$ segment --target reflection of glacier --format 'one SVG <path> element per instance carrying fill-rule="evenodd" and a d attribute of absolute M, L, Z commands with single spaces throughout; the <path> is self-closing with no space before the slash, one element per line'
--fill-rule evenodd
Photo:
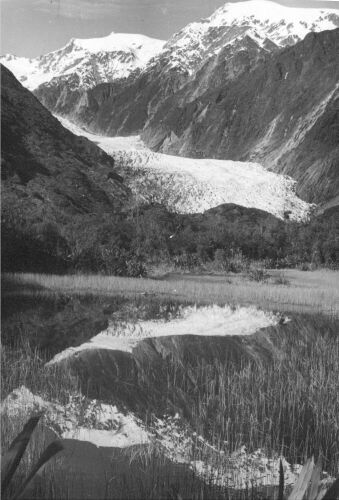
<path fill-rule="evenodd" d="M 261 209 L 283 219 L 285 212 L 289 212 L 294 220 L 306 219 L 311 206 L 296 196 L 295 191 L 295 181 L 288 177 L 268 171 L 258 163 L 232 161 L 228 160 L 202 159 L 193 159 L 162 154 L 153 152 L 146 147 L 138 136 L 128 137 L 108 137 L 91 134 L 84 131 L 63 118 L 58 118 L 64 126 L 77 135 L 84 135 L 116 159 L 116 165 L 125 181 L 135 194 L 147 201 L 151 201 L 164 204 L 169 210 L 181 213 L 198 213 L 225 203 L 234 203 L 245 207 Z"/>
<path fill-rule="evenodd" d="M 140 321 L 136 324 L 132 323 L 123 324 L 121 328 L 111 327 L 95 336 L 89 341 L 76 347 L 70 347 L 56 355 L 48 364 L 53 364 L 75 355 L 81 351 L 92 349 L 104 349 L 131 352 L 138 342 L 146 338 L 153 338 L 182 335 L 217 336 L 250 335 L 262 328 L 277 324 L 279 318 L 272 313 L 268 313 L 253 307 L 239 307 L 235 309 L 228 306 L 221 307 L 215 305 L 202 307 L 183 307 L 179 316 L 170 321 L 160 320 Z"/>

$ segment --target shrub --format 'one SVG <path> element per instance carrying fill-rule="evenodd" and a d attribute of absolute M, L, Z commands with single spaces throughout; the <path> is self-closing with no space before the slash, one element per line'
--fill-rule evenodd
<path fill-rule="evenodd" d="M 253 268 L 253 267 L 249 269 L 248 273 L 248 277 L 251 281 L 262 282 L 267 282 L 268 278 L 269 280 L 270 275 L 265 269 L 261 268 Z"/>
<path fill-rule="evenodd" d="M 227 254 L 225 250 L 220 248 L 217 248 L 214 255 L 214 264 L 217 270 L 226 271 L 227 271 Z"/>
<path fill-rule="evenodd" d="M 145 265 L 140 258 L 136 257 L 133 257 L 126 261 L 126 272 L 128 277 L 146 277 L 147 275 L 147 269 Z"/>
<path fill-rule="evenodd" d="M 289 286 L 290 285 L 290 281 L 288 280 L 284 274 L 285 273 L 279 273 L 277 277 L 274 280 L 274 284 L 281 285 Z"/>

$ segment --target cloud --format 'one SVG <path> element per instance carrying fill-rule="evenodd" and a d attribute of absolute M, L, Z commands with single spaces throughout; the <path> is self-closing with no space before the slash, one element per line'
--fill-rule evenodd
<path fill-rule="evenodd" d="M 21 0 L 14 0 L 19 5 L 25 3 L 25 8 L 29 6 L 36 11 L 46 13 L 57 14 L 63 17 L 83 19 L 99 19 L 115 13 L 121 13 L 132 9 L 136 11 L 142 10 L 148 7 L 162 7 L 166 8 L 167 0 L 25 0 L 25 2 Z M 13 0 L 1 0 L 2 1 L 13 2 Z"/>
<path fill-rule="evenodd" d="M 174 8 L 180 10 L 186 3 L 189 8 L 193 8 L 192 4 L 196 0 L 173 0 L 170 2 L 167 0 L 0 0 L 0 3 L 11 4 L 11 7 L 18 8 L 30 9 L 34 12 L 41 12 L 45 14 L 57 15 L 61 17 L 88 20 L 96 20 L 105 18 L 106 16 L 123 15 L 127 13 L 135 12 L 135 14 L 144 12 L 151 8 L 160 11 L 163 15 L 167 15 Z M 330 3 L 335 7 L 339 7 L 339 0 L 310 0 L 310 3 Z M 305 0 L 284 0 L 294 5 L 305 4 Z M 218 6 L 222 4 L 222 1 L 217 1 Z"/>
<path fill-rule="evenodd" d="M 110 13 L 112 9 L 119 3 L 112 0 L 98 0 L 94 1 L 88 0 L 33 0 L 35 9 L 41 12 L 54 14 L 57 13 L 61 16 L 75 18 L 100 18 Z"/>
<path fill-rule="evenodd" d="M 133 4 L 146 2 L 149 0 L 0 0 L 3 4 L 11 4 L 11 7 L 29 9 L 33 12 L 49 13 L 53 14 L 57 13 L 61 16 L 75 18 L 85 18 L 89 19 L 94 18 L 100 18 L 111 13 L 115 10 L 120 10 L 125 7 L 130 8 Z"/>

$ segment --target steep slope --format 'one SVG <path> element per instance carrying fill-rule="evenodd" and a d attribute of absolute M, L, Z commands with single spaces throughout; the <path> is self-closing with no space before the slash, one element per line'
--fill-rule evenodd
<path fill-rule="evenodd" d="M 113 33 L 105 37 L 92 39 L 71 39 L 65 47 L 34 59 L 29 59 L 8 54 L 0 58 L 0 62 L 9 68 L 24 86 L 31 90 L 33 90 L 43 83 L 47 83 L 54 79 L 59 79 L 69 82 L 71 86 L 76 79 L 79 88 L 89 88 L 103 82 L 107 82 L 126 77 L 133 71 L 142 69 L 152 58 L 160 52 L 165 42 L 142 35 Z"/>
<path fill-rule="evenodd" d="M 36 93 L 40 100 L 51 110 L 88 126 L 94 131 L 111 135 L 125 135 L 139 133 L 144 125 L 157 109 L 160 102 L 194 79 L 201 68 L 208 64 L 209 78 L 198 76 L 195 88 L 196 95 L 200 94 L 209 85 L 223 77 L 225 82 L 247 71 L 268 52 L 273 52 L 284 46 L 295 43 L 305 36 L 308 32 L 334 28 L 339 25 L 339 15 L 335 9 L 299 9 L 280 6 L 276 3 L 265 0 L 230 3 L 219 9 L 207 19 L 191 23 L 172 37 L 142 71 L 131 73 L 126 81 L 118 81 L 97 87 L 93 91 L 84 89 L 78 76 L 74 74 L 72 78 L 58 77 L 40 86 Z"/>
<path fill-rule="evenodd" d="M 239 37 L 246 33 L 268 50 L 271 50 L 293 44 L 301 40 L 311 31 L 318 32 L 339 27 L 339 15 L 336 9 L 303 8 L 287 7 L 268 0 L 252 0 L 235 3 L 227 3 L 215 11 L 210 17 L 188 25 L 172 37 L 164 47 L 163 55 L 167 53 L 173 67 L 184 67 L 192 73 L 203 62 L 230 42 L 232 38 Z"/>
<path fill-rule="evenodd" d="M 212 88 L 222 82 L 225 83 L 248 71 L 254 63 L 262 59 L 267 52 L 259 43 L 243 31 L 240 37 L 235 33 L 228 44 L 219 51 L 211 55 L 201 69 L 196 68 L 196 73 L 192 76 L 190 70 L 183 65 L 178 67 L 172 65 L 174 58 L 173 54 L 166 52 L 154 60 L 154 64 L 150 65 L 139 75 L 132 74 L 127 80 L 122 80 L 109 84 L 103 84 L 84 92 L 71 90 L 66 82 L 55 82 L 55 86 L 40 86 L 35 93 L 44 105 L 58 114 L 67 116 L 74 121 L 84 125 L 94 132 L 109 135 L 128 135 L 140 133 L 144 126 L 155 113 L 164 100 L 170 96 L 177 95 L 182 88 L 190 87 L 190 91 L 185 93 L 185 98 L 190 100 L 201 94 L 208 88 Z"/>
<path fill-rule="evenodd" d="M 246 33 L 268 50 L 293 44 L 301 40 L 311 31 L 318 32 L 339 27 L 339 15 L 336 9 L 303 8 L 287 7 L 268 0 L 253 0 L 234 3 L 227 3 L 215 11 L 210 17 L 189 24 L 173 36 L 167 43 L 143 35 L 112 33 L 105 37 L 90 39 L 72 39 L 65 47 L 34 59 L 19 57 L 8 54 L 1 58 L 1 63 L 7 66 L 24 85 L 32 91 L 42 83 L 46 83 L 56 77 L 79 75 L 79 86 L 84 88 L 91 87 L 99 83 L 128 76 L 133 70 L 143 69 L 152 58 L 158 56 L 163 61 L 165 69 L 174 68 L 191 73 L 210 57 L 234 39 Z"/>
<path fill-rule="evenodd" d="M 283 219 L 288 213 L 294 220 L 302 220 L 306 218 L 311 207 L 296 196 L 294 190 L 295 183 L 292 179 L 268 171 L 259 164 L 251 162 L 239 162 L 208 159 L 182 158 L 153 152 L 144 145 L 138 136 L 127 138 L 111 138 L 88 133 L 63 118 L 59 118 L 62 124 L 76 134 L 83 135 L 97 144 L 115 159 L 116 168 L 132 191 L 137 197 L 147 203 L 151 202 L 163 204 L 170 212 L 193 214 L 199 213 L 225 203 L 231 203 L 250 208 L 256 208 L 265 211 Z"/>
<path fill-rule="evenodd" d="M 51 115 L 28 90 L 24 89 L 7 68 L 1 67 L 2 109 L 2 247 L 5 257 L 4 265 L 13 269 L 19 267 L 28 269 L 40 265 L 42 269 L 50 264 L 54 266 L 67 255 L 69 243 L 72 239 L 76 242 L 79 238 L 76 228 L 70 229 L 77 220 L 81 221 L 84 239 L 93 222 L 92 218 L 106 215 L 111 217 L 130 201 L 130 193 L 114 170 L 114 161 L 98 147 L 83 137 L 77 137 L 61 126 L 60 122 Z"/>
<path fill-rule="evenodd" d="M 249 72 L 212 90 L 208 90 L 193 101 L 188 101 L 187 96 L 192 95 L 193 83 L 162 103 L 158 110 L 146 126 L 142 135 L 147 144 L 159 151 L 193 157 L 203 156 L 244 161 L 255 161 L 278 173 L 285 173 L 297 180 L 297 193 L 310 202 L 328 201 L 338 195 L 339 187 L 338 162 L 339 155 L 338 132 L 339 128 L 338 99 L 339 66 L 338 62 L 339 42 L 339 29 L 315 34 L 311 33 L 305 39 L 294 46 L 268 56 Z"/>

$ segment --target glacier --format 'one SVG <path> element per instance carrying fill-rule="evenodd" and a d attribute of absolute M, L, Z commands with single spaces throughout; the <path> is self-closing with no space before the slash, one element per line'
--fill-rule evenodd
<path fill-rule="evenodd" d="M 295 181 L 289 177 L 271 172 L 257 163 L 226 160 L 188 158 L 156 153 L 147 148 L 139 136 L 123 137 L 112 137 L 102 136 L 87 132 L 65 118 L 57 116 L 62 125 L 77 135 L 84 136 L 95 143 L 114 159 L 119 173 L 138 199 L 145 202 L 154 202 L 163 204 L 170 211 L 189 214 L 203 212 L 222 204 L 231 203 L 268 212 L 283 220 L 288 211 L 290 219 L 302 221 L 307 219 L 312 209 L 313 205 L 301 200 L 295 193 Z"/>

